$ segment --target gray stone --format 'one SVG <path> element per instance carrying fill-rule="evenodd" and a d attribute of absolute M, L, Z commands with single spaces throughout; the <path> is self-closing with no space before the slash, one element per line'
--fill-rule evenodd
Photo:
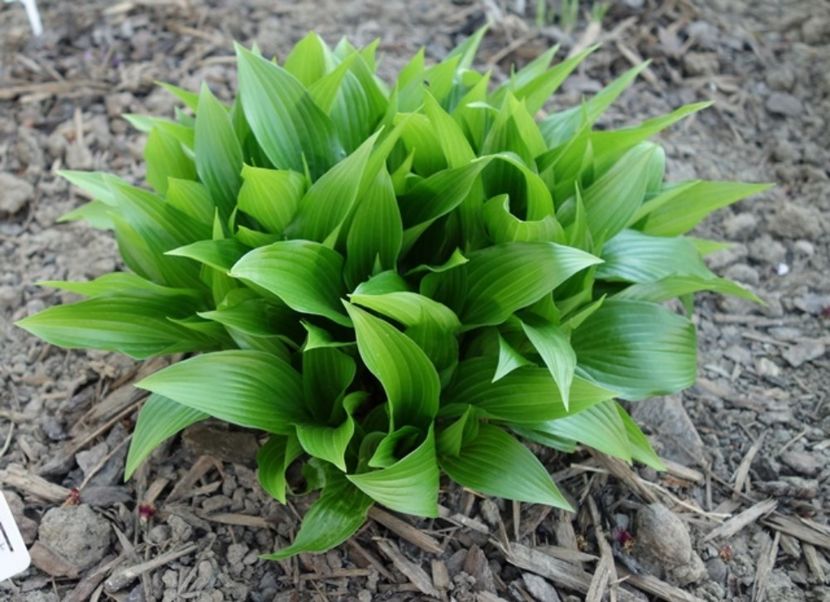
<path fill-rule="evenodd" d="M 28 181 L 8 173 L 4 173 L 0 172 L 0 215 L 4 214 L 13 215 L 25 207 L 32 198 L 34 194 L 34 188 Z"/>
<path fill-rule="evenodd" d="M 768 225 L 770 232 L 784 238 L 801 239 L 805 238 L 811 240 L 819 238 L 823 234 L 822 219 L 821 215 L 814 207 L 804 207 L 791 203 L 785 203 L 779 207 L 774 216 L 769 221 Z"/>
<path fill-rule="evenodd" d="M 728 565 L 719 557 L 709 558 L 705 563 L 706 568 L 710 578 L 714 581 L 722 584 L 725 583 L 728 575 Z"/>
<path fill-rule="evenodd" d="M 685 464 L 700 464 L 704 458 L 703 449 L 703 443 L 691 420 L 683 407 L 681 400 L 678 395 L 644 400 L 634 404 L 632 415 L 638 423 L 650 429 L 655 435 L 662 448 L 662 455 L 671 460 Z"/>
<path fill-rule="evenodd" d="M 805 339 L 785 350 L 782 355 L 792 367 L 797 367 L 805 363 L 822 357 L 826 351 L 825 345 L 819 340 Z"/>
<path fill-rule="evenodd" d="M 522 579 L 527 590 L 533 598 L 541 602 L 559 602 L 561 599 L 557 592 L 551 584 L 543 578 L 531 573 L 522 573 Z"/>
<path fill-rule="evenodd" d="M 758 375 L 765 378 L 769 377 L 772 378 L 776 378 L 780 376 L 781 370 L 778 365 L 767 357 L 761 357 L 756 360 L 755 365 L 755 370 Z"/>
<path fill-rule="evenodd" d="M 768 580 L 765 599 L 770 601 L 781 602 L 800 602 L 806 599 L 805 593 L 796 586 L 787 574 L 782 570 L 777 569 L 771 572 Z"/>
<path fill-rule="evenodd" d="M 778 265 L 786 260 L 787 252 L 786 248 L 782 244 L 766 234 L 765 234 L 749 242 L 749 256 L 754 260 L 771 265 Z"/>
<path fill-rule="evenodd" d="M 104 441 L 87 450 L 79 451 L 75 457 L 78 465 L 86 477 L 102 462 L 108 453 L 108 446 Z"/>
<path fill-rule="evenodd" d="M 758 222 L 757 218 L 751 213 L 747 212 L 738 214 L 730 217 L 724 221 L 724 229 L 728 238 L 733 239 L 742 239 L 754 234 L 757 228 Z"/>
<path fill-rule="evenodd" d="M 809 477 L 816 476 L 819 472 L 821 467 L 816 457 L 810 453 L 797 451 L 787 451 L 779 457 L 783 463 L 794 471 Z"/>
<path fill-rule="evenodd" d="M 723 273 L 725 277 L 732 280 L 753 286 L 757 286 L 760 281 L 760 276 L 757 270 L 746 264 L 739 263 L 731 266 Z"/>
<path fill-rule="evenodd" d="M 39 542 L 67 562 L 83 570 L 100 561 L 108 551 L 111 539 L 111 528 L 108 522 L 96 513 L 86 503 L 76 506 L 67 506 L 52 508 L 42 518 L 39 528 Z"/>
<path fill-rule="evenodd" d="M 807 293 L 807 294 L 793 299 L 793 304 L 799 309 L 807 313 L 814 315 L 822 315 L 830 306 L 830 294 L 823 294 Z"/>
<path fill-rule="evenodd" d="M 801 115 L 803 112 L 803 106 L 800 100 L 791 94 L 780 92 L 774 92 L 768 98 L 766 102 L 766 107 L 769 112 L 773 114 L 792 117 Z"/>
<path fill-rule="evenodd" d="M 688 74 L 695 76 L 717 74 L 720 70 L 720 66 L 717 53 L 713 52 L 687 52 L 683 58 L 683 64 Z"/>
<path fill-rule="evenodd" d="M 654 503 L 639 509 L 636 518 L 636 542 L 634 552 L 638 559 L 652 570 L 662 570 L 669 580 L 681 586 L 701 580 L 706 574 L 706 568 L 699 556 L 693 550 L 688 530 L 682 520 L 665 506 L 659 503 Z"/>

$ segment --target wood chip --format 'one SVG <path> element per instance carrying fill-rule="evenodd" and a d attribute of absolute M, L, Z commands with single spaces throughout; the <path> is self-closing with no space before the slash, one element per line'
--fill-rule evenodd
<path fill-rule="evenodd" d="M 666 472 L 670 475 L 678 479 L 691 482 L 697 484 L 702 484 L 705 479 L 704 475 L 699 471 L 676 462 L 664 458 L 660 458 L 666 468 Z"/>
<path fill-rule="evenodd" d="M 188 555 L 197 549 L 197 544 L 190 544 L 180 549 L 162 554 L 148 561 L 120 569 L 105 581 L 104 588 L 108 593 L 113 593 L 123 589 L 143 574 L 161 567 L 181 557 Z"/>
<path fill-rule="evenodd" d="M 166 499 L 167 502 L 171 502 L 183 497 L 202 477 L 208 473 L 210 469 L 217 465 L 216 460 L 209 456 L 204 455 L 199 457 L 184 476 L 176 484 L 171 492 Z"/>
<path fill-rule="evenodd" d="M 259 529 L 273 529 L 274 525 L 260 516 L 249 515 L 236 513 L 216 513 L 212 514 L 197 514 L 202 518 L 208 521 L 224 524 L 248 527 Z"/>
<path fill-rule="evenodd" d="M 578 550 L 567 547 L 548 545 L 542 545 L 535 548 L 555 558 L 574 564 L 579 564 L 583 562 L 594 562 L 600 559 L 598 556 L 582 552 Z"/>
<path fill-rule="evenodd" d="M 3 483 L 20 491 L 53 503 L 64 502 L 69 496 L 71 492 L 69 489 L 48 481 L 42 477 L 29 473 L 22 466 L 15 464 L 11 464 L 5 469 L 0 471 L 0 483 Z"/>
<path fill-rule="evenodd" d="M 785 516 L 778 514 L 774 514 L 764 519 L 763 524 L 783 533 L 790 535 L 804 542 L 830 550 L 830 535 L 817 528 L 811 521 Z"/>
<path fill-rule="evenodd" d="M 628 486 L 630 490 L 638 495 L 646 501 L 653 503 L 659 501 L 656 495 L 651 489 L 647 487 L 639 476 L 622 460 L 605 455 L 598 452 L 592 451 L 592 454 L 601 466 L 608 470 L 609 472 Z"/>
<path fill-rule="evenodd" d="M 728 520 L 712 530 L 704 536 L 703 542 L 707 542 L 717 538 L 727 538 L 734 535 L 747 526 L 753 523 L 762 517 L 774 511 L 777 506 L 777 501 L 773 499 L 769 499 L 760 502 Z"/>
<path fill-rule="evenodd" d="M 589 494 L 587 501 L 598 545 L 601 552 L 601 558 L 591 582 L 589 589 L 586 595 L 586 602 L 601 602 L 609 583 L 613 583 L 610 594 L 612 602 L 617 599 L 617 577 L 615 569 L 612 550 L 607 540 L 603 529 L 599 512 L 593 497 Z"/>
<path fill-rule="evenodd" d="M 818 553 L 815 547 L 812 544 L 806 543 L 802 545 L 805 560 L 808 567 L 818 583 L 826 583 L 827 579 Z"/>
<path fill-rule="evenodd" d="M 440 592 L 434 587 L 431 579 L 423 569 L 406 558 L 392 541 L 384 539 L 377 539 L 376 544 L 380 550 L 407 579 L 423 594 L 437 598 L 441 597 Z"/>
<path fill-rule="evenodd" d="M 627 571 L 628 570 L 618 564 L 616 568 L 618 573 L 624 578 L 626 582 L 634 587 L 668 602 L 703 602 L 703 600 L 679 588 L 665 582 L 653 576 L 644 574 L 636 575 Z"/>
<path fill-rule="evenodd" d="M 407 541 L 429 553 L 439 555 L 443 553 L 443 548 L 437 540 L 409 523 L 383 510 L 373 506 L 368 513 L 369 518 L 382 525 L 394 533 Z"/>
<path fill-rule="evenodd" d="M 79 575 L 80 571 L 79 567 L 65 560 L 39 541 L 37 540 L 29 550 L 32 564 L 45 573 L 53 577 L 67 577 L 71 579 L 77 579 Z"/>
<path fill-rule="evenodd" d="M 433 585 L 440 590 L 449 590 L 451 583 L 446 564 L 442 560 L 434 559 L 431 562 L 431 569 Z"/>
<path fill-rule="evenodd" d="M 460 526 L 474 530 L 484 534 L 490 534 L 490 530 L 488 526 L 480 520 L 469 517 L 459 513 L 452 513 L 452 511 L 444 506 L 439 505 L 439 516 L 442 518 Z"/>
<path fill-rule="evenodd" d="M 770 574 L 774 566 L 777 557 L 780 534 L 777 530 L 772 540 L 767 539 L 766 545 L 763 545 L 759 554 L 753 587 L 752 598 L 752 602 L 760 602 L 764 600 Z"/>
<path fill-rule="evenodd" d="M 751 465 L 763 442 L 765 435 L 763 431 L 749 449 L 736 470 L 734 478 L 734 491 L 738 493 L 744 492 L 745 487 L 747 482 Z"/>
<path fill-rule="evenodd" d="M 90 95 L 102 94 L 111 87 L 108 83 L 91 80 L 77 80 L 73 81 L 51 82 L 25 84 L 14 86 L 7 86 L 0 90 L 0 100 L 11 100 L 22 95 L 29 95 L 34 94 L 46 96 L 55 96 L 70 92 L 86 91 Z"/>
<path fill-rule="evenodd" d="M 492 544 L 501 549 L 507 562 L 519 568 L 546 578 L 555 584 L 585 594 L 589 591 L 592 575 L 569 563 L 554 558 L 534 549 L 515 543 L 505 546 L 493 539 Z M 621 587 L 618 592 L 620 602 L 639 602 L 641 597 Z"/>
<path fill-rule="evenodd" d="M 84 602 L 90 599 L 92 594 L 114 567 L 118 565 L 123 560 L 123 556 L 118 556 L 110 555 L 105 558 L 80 581 L 72 591 L 68 593 L 62 602 Z"/>
<path fill-rule="evenodd" d="M 369 565 L 371 566 L 381 574 L 386 581 L 393 582 L 395 581 L 394 577 L 391 572 L 389 572 L 380 560 L 371 552 L 358 543 L 356 539 L 352 538 L 347 541 L 348 547 L 365 561 Z"/>

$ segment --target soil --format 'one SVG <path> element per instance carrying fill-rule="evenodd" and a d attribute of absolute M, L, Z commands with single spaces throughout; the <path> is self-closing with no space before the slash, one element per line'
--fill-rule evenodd
<path fill-rule="evenodd" d="M 624 582 L 614 586 L 620 600 L 830 600 L 830 530 L 826 517 L 830 490 L 830 357 L 830 276 L 830 4 L 821 1 L 627 0 L 612 3 L 595 40 L 583 16 L 571 33 L 554 25 L 536 29 L 530 2 L 403 0 L 321 2 L 94 0 L 82 3 L 41 1 L 45 35 L 33 40 L 20 4 L 0 4 L 0 471 L 0 481 L 34 557 L 34 567 L 0 585 L 2 600 L 418 600 L 580 600 L 603 591 L 609 570 Z M 562 458 L 549 458 L 561 486 L 583 503 L 575 516 L 481 498 L 447 485 L 441 500 L 446 516 L 430 522 L 376 514 L 353 541 L 327 554 L 274 563 L 257 559 L 291 538 L 306 500 L 284 508 L 260 492 L 255 480 L 251 434 L 193 429 L 160 448 L 129 483 L 121 479 L 128 437 L 141 398 L 128 385 L 143 368 L 117 355 L 52 348 L 11 325 L 13 321 L 69 297 L 35 285 L 42 280 L 93 278 L 120 265 L 110 236 L 79 224 L 56 224 L 56 219 L 82 201 L 56 173 L 61 168 L 109 170 L 137 182 L 143 177 L 142 138 L 119 117 L 124 112 L 170 114 L 174 100 L 152 83 L 160 79 L 194 89 L 202 79 L 226 97 L 234 84 L 231 41 L 239 40 L 280 56 L 310 28 L 332 42 L 345 34 L 361 45 L 379 36 L 383 74 L 390 75 L 421 45 L 436 60 L 487 19 L 494 21 L 479 58 L 500 78 L 554 43 L 561 43 L 560 57 L 581 42 L 603 43 L 554 98 L 551 107 L 570 106 L 642 58 L 653 59 L 650 68 L 604 117 L 602 124 L 633 123 L 690 102 L 713 98 L 717 105 L 662 134 L 671 179 L 701 178 L 775 182 L 776 188 L 715 214 L 695 234 L 735 243 L 709 258 L 713 269 L 757 291 L 765 306 L 703 294 L 696 302 L 701 366 L 697 385 L 676 398 L 646 401 L 634 410 L 662 455 L 674 462 L 667 473 L 620 465 L 582 451 L 569 469 Z"/>

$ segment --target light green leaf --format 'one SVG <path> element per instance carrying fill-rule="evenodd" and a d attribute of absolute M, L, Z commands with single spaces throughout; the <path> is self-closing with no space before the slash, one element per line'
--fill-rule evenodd
<path fill-rule="evenodd" d="M 234 239 L 219 239 L 217 240 L 203 240 L 181 247 L 176 248 L 166 252 L 167 255 L 189 258 L 208 266 L 222 273 L 227 273 L 237 261 L 251 249 Z"/>
<path fill-rule="evenodd" d="M 246 118 L 257 141 L 274 166 L 299 172 L 304 172 L 304 160 L 315 180 L 345 155 L 330 118 L 319 109 L 301 83 L 286 70 L 236 44 L 240 96 Z"/>
<path fill-rule="evenodd" d="M 339 300 L 344 292 L 341 282 L 343 259 L 337 252 L 319 243 L 303 240 L 290 240 L 277 242 L 254 250 L 242 257 L 231 269 L 230 275 L 257 286 L 277 296 L 287 305 L 298 312 L 326 317 L 341 325 L 350 326 L 350 321 L 342 312 Z"/>
<path fill-rule="evenodd" d="M 569 392 L 572 384 L 576 366 L 576 355 L 570 343 L 568 335 L 563 327 L 550 323 L 530 323 L 522 321 L 522 328 L 549 370 L 559 390 L 561 398 L 566 409 L 569 405 Z"/>
<path fill-rule="evenodd" d="M 678 237 L 651 236 L 634 230 L 623 230 L 603 246 L 602 252 L 603 264 L 598 267 L 596 277 L 603 280 L 639 283 L 652 282 L 672 276 L 694 276 L 705 279 L 714 278 L 714 274 L 707 268 L 694 245 L 688 240 Z"/>
<path fill-rule="evenodd" d="M 303 174 L 286 169 L 274 170 L 245 165 L 242 169 L 243 183 L 238 198 L 238 206 L 240 210 L 255 218 L 268 232 L 281 233 L 295 216 L 299 202 L 305 192 L 306 180 Z"/>
<path fill-rule="evenodd" d="M 529 426 L 533 430 L 558 437 L 579 442 L 607 454 L 630 462 L 632 458 L 631 451 L 625 425 L 617 410 L 615 400 L 607 400 L 578 412 L 560 419 L 548 421 Z"/>
<path fill-rule="evenodd" d="M 395 511 L 426 517 L 438 517 L 437 502 L 440 476 L 436 457 L 435 441 L 432 424 L 430 425 L 427 435 L 420 445 L 404 457 L 386 468 L 346 476 L 354 485 L 374 500 Z"/>
<path fill-rule="evenodd" d="M 499 333 L 498 338 L 499 347 L 498 362 L 495 373 L 491 382 L 496 382 L 515 370 L 523 366 L 532 366 L 533 364 L 512 347 L 503 336 Z"/>
<path fill-rule="evenodd" d="M 136 386 L 165 396 L 179 403 L 239 426 L 261 429 L 272 433 L 285 434 L 291 431 L 291 424 L 308 420 L 308 415 L 304 402 L 300 375 L 288 364 L 275 356 L 260 351 L 246 350 L 230 350 L 200 355 L 172 365 L 138 382 Z"/>
<path fill-rule="evenodd" d="M 325 484 L 321 495 L 304 516 L 300 529 L 291 545 L 276 552 L 260 557 L 267 560 L 282 560 L 299 553 L 310 553 L 327 551 L 346 541 L 364 524 L 368 510 L 372 504 L 372 500 L 348 481 L 346 477 L 332 468 L 326 474 Z"/>
<path fill-rule="evenodd" d="M 345 304 L 355 328 L 359 353 L 369 371 L 379 380 L 386 394 L 390 410 L 391 425 L 390 430 L 394 430 L 395 425 L 405 425 L 410 424 L 422 426 L 430 422 L 437 412 L 440 386 L 437 372 L 430 360 L 417 344 L 386 321 L 374 316 L 352 304 Z"/>
<path fill-rule="evenodd" d="M 323 242 L 333 233 L 337 232 L 353 208 L 368 161 L 378 134 L 376 134 L 364 142 L 359 148 L 320 177 L 311 187 L 299 202 L 295 220 L 286 230 L 288 236 Z"/>
<path fill-rule="evenodd" d="M 696 339 L 694 327 L 689 320 L 657 305 L 635 301 L 609 299 L 578 328 L 572 334 L 571 342 L 578 358 L 578 369 L 602 385 L 617 390 L 623 399 L 637 399 L 673 393 L 692 385 L 696 376 Z"/>
<path fill-rule="evenodd" d="M 91 281 L 38 281 L 36 285 L 55 288 L 87 297 L 118 296 L 127 297 L 147 297 L 157 299 L 167 299 L 172 306 L 183 310 L 195 308 L 196 302 L 201 298 L 199 292 L 192 289 L 165 287 L 152 282 L 130 272 L 112 272 L 101 276 Z"/>
<path fill-rule="evenodd" d="M 539 422 L 560 418 L 568 415 L 558 390 L 547 368 L 529 366 L 517 368 L 496 382 L 491 381 L 496 367 L 493 357 L 467 359 L 460 363 L 453 381 L 443 393 L 441 415 L 459 415 L 470 404 L 490 418 L 520 424 Z M 613 398 L 616 393 L 576 375 L 569 392 L 569 413 L 575 413 L 600 402 Z"/>
<path fill-rule="evenodd" d="M 243 165 L 242 151 L 226 108 L 214 96 L 203 82 L 201 90 L 195 124 L 195 144 L 196 168 L 200 179 L 207 187 L 222 217 L 226 219 L 234 209 L 241 184 L 241 173 Z"/>
<path fill-rule="evenodd" d="M 402 242 L 403 231 L 401 218 L 390 176 L 383 168 L 378 174 L 374 184 L 358 204 L 346 241 L 346 278 L 347 286 L 352 289 L 370 275 L 377 260 L 382 270 L 395 269 Z"/>
<path fill-rule="evenodd" d="M 196 177 L 196 168 L 193 161 L 184 151 L 180 142 L 174 137 L 159 128 L 153 128 L 148 137 L 144 150 L 144 156 L 146 164 L 146 181 L 162 195 L 167 191 L 169 178 L 180 178 L 193 181 Z"/>
<path fill-rule="evenodd" d="M 637 425 L 623 407 L 618 403 L 616 403 L 616 408 L 625 427 L 631 451 L 631 454 L 634 459 L 643 463 L 659 471 L 663 471 L 666 469 L 664 464 L 654 451 L 649 441 Z"/>
<path fill-rule="evenodd" d="M 286 57 L 284 63 L 285 70 L 295 76 L 303 86 L 308 87 L 323 76 L 334 67 L 334 59 L 329 48 L 319 35 L 314 32 L 310 32 L 296 44 Z"/>
<path fill-rule="evenodd" d="M 632 285 L 624 289 L 615 295 L 615 299 L 623 299 L 658 303 L 702 291 L 710 291 L 742 298 L 762 304 L 762 300 L 749 290 L 731 281 L 713 276 L 706 278 L 698 276 L 670 276 L 660 280 Z"/>
<path fill-rule="evenodd" d="M 368 395 L 361 391 L 348 395 L 343 402 L 346 413 L 346 418 L 339 426 L 333 427 L 310 423 L 302 423 L 297 425 L 297 437 L 304 450 L 313 457 L 332 463 L 344 473 L 347 469 L 345 458 L 346 451 L 355 431 L 355 425 L 352 414 Z"/>
<path fill-rule="evenodd" d="M 264 445 L 258 450 L 256 458 L 257 464 L 257 474 L 258 480 L 263 489 L 282 504 L 286 504 L 286 483 L 285 474 L 289 466 L 302 452 L 296 437 L 292 434 L 286 435 L 279 435 L 271 434 Z"/>
<path fill-rule="evenodd" d="M 635 228 L 646 233 L 661 236 L 674 236 L 685 233 L 692 229 L 710 213 L 744 198 L 761 192 L 770 188 L 772 184 L 759 184 L 722 181 L 696 181 L 694 184 L 671 196 L 667 202 L 657 205 L 658 197 L 643 206 L 644 219 L 636 224 Z"/>
<path fill-rule="evenodd" d="M 125 466 L 125 474 L 124 479 L 128 480 L 145 459 L 164 441 L 192 424 L 208 418 L 207 414 L 180 404 L 160 395 L 151 394 L 147 399 L 140 410 L 132 436 Z"/>
<path fill-rule="evenodd" d="M 120 352 L 137 359 L 143 359 L 157 355 L 194 351 L 214 348 L 217 343 L 210 338 L 173 322 L 167 317 L 184 317 L 169 299 L 145 297 L 107 296 L 79 302 L 74 304 L 54 306 L 18 321 L 17 325 L 52 344 L 67 348 L 94 348 Z"/>
<path fill-rule="evenodd" d="M 464 444 L 458 456 L 447 455 L 441 457 L 441 467 L 455 482 L 478 492 L 514 500 L 548 505 L 567 510 L 573 509 L 558 489 L 543 465 L 527 448 L 499 427 L 487 423 L 479 425 L 478 436 Z"/>

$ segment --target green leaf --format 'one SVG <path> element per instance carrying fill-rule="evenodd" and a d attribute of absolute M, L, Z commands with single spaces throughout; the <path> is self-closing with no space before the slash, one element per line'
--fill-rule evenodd
<path fill-rule="evenodd" d="M 132 436 L 125 466 L 125 480 L 128 480 L 145 459 L 163 442 L 194 423 L 207 419 L 208 415 L 199 411 L 177 403 L 161 395 L 151 394 L 147 399 L 140 410 Z"/>
<path fill-rule="evenodd" d="M 696 376 L 696 339 L 694 327 L 689 320 L 662 307 L 649 303 L 609 299 L 578 328 L 573 332 L 571 342 L 577 355 L 579 369 L 601 385 L 617 390 L 623 399 L 637 399 L 673 393 L 692 385 Z"/>
<path fill-rule="evenodd" d="M 303 385 L 306 403 L 316 422 L 327 425 L 333 419 L 338 420 L 342 419 L 342 410 L 339 403 L 347 389 L 354 379 L 357 367 L 353 358 L 335 347 L 329 346 L 309 349 L 306 347 L 302 355 L 302 365 Z"/>
<path fill-rule="evenodd" d="M 491 382 L 496 382 L 522 366 L 532 366 L 533 364 L 524 357 L 509 344 L 506 339 L 499 334 L 498 339 L 499 347 L 498 362 L 495 373 Z"/>
<path fill-rule="evenodd" d="M 326 43 L 315 32 L 310 32 L 296 44 L 286 57 L 284 63 L 285 70 L 292 74 L 304 86 L 308 87 L 323 76 L 334 67 L 334 59 Z"/>
<path fill-rule="evenodd" d="M 377 261 L 382 270 L 395 269 L 402 242 L 403 232 L 401 218 L 390 176 L 386 170 L 382 169 L 376 178 L 375 182 L 358 204 L 346 241 L 346 278 L 347 286 L 352 289 L 370 275 Z"/>
<path fill-rule="evenodd" d="M 212 199 L 206 187 L 198 182 L 183 179 L 169 178 L 165 198 L 168 204 L 204 225 L 212 225 L 215 214 L 215 207 Z"/>
<path fill-rule="evenodd" d="M 499 427 L 487 423 L 479 425 L 478 436 L 464 444 L 458 456 L 447 455 L 441 457 L 441 467 L 455 482 L 478 492 L 514 500 L 548 505 L 572 511 L 572 507 L 558 489 L 543 465 L 527 448 Z"/>
<path fill-rule="evenodd" d="M 442 415 L 457 415 L 466 410 L 466 405 L 471 404 L 488 417 L 513 423 L 524 424 L 556 419 L 568 415 L 558 390 L 547 368 L 529 366 L 517 368 L 496 382 L 492 381 L 496 363 L 490 356 L 465 360 L 460 363 L 454 379 L 442 395 Z M 569 394 L 569 413 L 575 413 L 600 402 L 613 398 L 616 393 L 577 375 L 574 379 Z"/>
<path fill-rule="evenodd" d="M 404 457 L 386 468 L 346 476 L 354 485 L 374 500 L 395 511 L 427 517 L 438 517 L 437 502 L 440 476 L 436 457 L 435 441 L 432 424 L 430 426 L 427 435 L 420 445 Z"/>
<path fill-rule="evenodd" d="M 204 354 L 172 365 L 140 381 L 136 386 L 165 396 L 177 402 L 233 424 L 280 434 L 289 433 L 291 424 L 307 420 L 308 416 L 304 402 L 300 375 L 288 364 L 275 356 L 260 351 L 246 350 L 232 350 Z"/>
<path fill-rule="evenodd" d="M 251 249 L 234 239 L 220 239 L 218 240 L 204 240 L 170 250 L 165 254 L 180 257 L 186 257 L 208 266 L 223 273 L 227 273 L 237 261 Z"/>
<path fill-rule="evenodd" d="M 570 343 L 568 335 L 563 327 L 550 323 L 534 323 L 522 322 L 522 328 L 549 370 L 553 379 L 558 387 L 561 398 L 566 409 L 569 405 L 569 392 L 572 384 L 576 366 L 576 355 Z"/>
<path fill-rule="evenodd" d="M 331 234 L 337 232 L 353 208 L 369 158 L 378 135 L 376 134 L 364 142 L 357 150 L 324 174 L 315 182 L 299 202 L 296 217 L 286 232 L 289 236 L 322 242 L 326 240 Z"/>
<path fill-rule="evenodd" d="M 347 448 L 355 432 L 355 425 L 352 414 L 368 395 L 361 391 L 348 395 L 342 402 L 346 412 L 346 418 L 339 426 L 333 427 L 310 423 L 302 423 L 297 425 L 297 437 L 304 450 L 312 456 L 331 463 L 345 473 L 347 469 L 345 457 Z"/>
<path fill-rule="evenodd" d="M 343 293 L 341 278 L 343 259 L 337 252 L 319 243 L 303 240 L 290 240 L 277 242 L 254 250 L 242 257 L 231 269 L 230 275 L 250 283 L 277 296 L 287 305 L 298 312 L 326 317 L 339 324 L 349 327 L 350 321 L 342 312 L 339 300 Z"/>
<path fill-rule="evenodd" d="M 296 437 L 292 434 L 288 435 L 277 435 L 271 434 L 264 445 L 260 447 L 256 455 L 258 481 L 264 490 L 281 503 L 286 504 L 286 483 L 285 474 L 289 466 L 302 452 Z"/>
<path fill-rule="evenodd" d="M 712 272 L 707 268 L 694 245 L 684 238 L 652 236 L 633 230 L 623 230 L 603 246 L 602 255 L 604 263 L 598 267 L 596 277 L 603 280 L 639 283 L 652 282 L 672 276 L 695 276 L 699 278 L 714 278 Z"/>
<path fill-rule="evenodd" d="M 530 426 L 533 430 L 558 437 L 579 442 L 609 455 L 631 462 L 632 455 L 625 425 L 617 410 L 616 402 L 612 400 L 607 400 L 578 412 L 560 419 L 548 421 Z"/>
<path fill-rule="evenodd" d="M 240 96 L 246 118 L 257 141 L 273 165 L 279 168 L 303 172 L 305 159 L 313 178 L 317 178 L 343 157 L 344 153 L 330 118 L 319 109 L 301 83 L 286 70 L 236 44 Z"/>
<path fill-rule="evenodd" d="M 666 469 L 664 464 L 654 451 L 649 441 L 637 425 L 630 416 L 620 404 L 616 402 L 616 408 L 624 425 L 629 442 L 632 457 L 636 460 L 641 462 L 659 471 L 663 471 Z"/>
<path fill-rule="evenodd" d="M 742 298 L 759 303 L 763 302 L 755 294 L 735 283 L 725 279 L 712 276 L 705 278 L 697 276 L 670 276 L 658 281 L 635 284 L 624 289 L 615 295 L 615 299 L 622 299 L 653 302 L 657 303 L 701 291 L 710 291 Z"/>
<path fill-rule="evenodd" d="M 155 82 L 161 87 L 178 99 L 194 112 L 197 111 L 199 98 L 198 94 L 184 89 L 175 85 L 164 82 Z"/>
<path fill-rule="evenodd" d="M 282 560 L 299 553 L 323 552 L 335 547 L 348 539 L 364 524 L 368 510 L 372 504 L 372 500 L 353 485 L 340 473 L 336 473 L 333 469 L 326 474 L 326 481 L 321 495 L 304 516 L 300 529 L 291 545 L 276 552 L 260 557 L 267 560 Z"/>
<path fill-rule="evenodd" d="M 516 242 L 496 245 L 470 253 L 468 262 L 454 270 L 461 270 L 466 279 L 465 303 L 460 314 L 465 327 L 500 324 L 506 320 L 512 313 L 537 301 L 571 276 L 591 265 L 601 262 L 598 258 L 577 249 L 553 243 L 539 242 Z M 452 272 L 436 275 L 441 279 Z"/>
<path fill-rule="evenodd" d="M 193 181 L 196 177 L 196 168 L 192 159 L 185 153 L 179 140 L 159 128 L 153 128 L 148 137 L 144 150 L 144 156 L 147 167 L 146 179 L 149 184 L 161 194 L 166 193 L 168 186 L 168 179 L 173 178 L 180 178 Z"/>
<path fill-rule="evenodd" d="M 390 324 L 347 302 L 346 308 L 354 324 L 360 356 L 368 369 L 380 382 L 386 394 L 390 410 L 391 430 L 397 425 L 413 424 L 422 426 L 430 422 L 437 412 L 440 384 L 436 370 L 428 357 L 417 344 Z"/>
<path fill-rule="evenodd" d="M 37 285 L 55 288 L 87 297 L 116 296 L 129 297 L 145 297 L 158 299 L 165 298 L 170 303 L 183 309 L 191 309 L 200 298 L 199 292 L 192 289 L 166 287 L 150 281 L 130 272 L 113 272 L 101 276 L 91 281 L 38 281 Z"/>
<path fill-rule="evenodd" d="M 206 84 L 202 83 L 195 123 L 195 144 L 196 168 L 200 179 L 207 187 L 222 217 L 226 219 L 234 209 L 241 184 L 241 173 L 243 165 L 242 151 L 226 108 L 213 96 Z"/>
<path fill-rule="evenodd" d="M 67 348 L 94 348 L 120 352 L 137 359 L 143 359 L 157 355 L 195 351 L 214 348 L 217 344 L 212 339 L 173 322 L 167 317 L 185 317 L 168 299 L 163 298 L 116 296 L 106 296 L 72 304 L 55 306 L 23 319 L 15 324 L 52 344 Z"/>
<path fill-rule="evenodd" d="M 634 227 L 648 234 L 662 236 L 674 236 L 688 232 L 692 229 L 710 213 L 744 198 L 761 192 L 770 188 L 772 184 L 759 184 L 719 181 L 697 181 L 692 185 L 683 189 L 679 194 L 675 194 L 664 204 L 654 206 L 652 211 L 648 209 L 657 199 L 646 203 L 643 207 L 644 219 Z"/>
<path fill-rule="evenodd" d="M 305 176 L 300 173 L 285 169 L 277 170 L 254 167 L 246 165 L 242 169 L 243 183 L 238 198 L 238 206 L 240 210 L 255 218 L 268 232 L 281 233 L 295 216 L 299 202 L 305 192 L 306 182 Z"/>

